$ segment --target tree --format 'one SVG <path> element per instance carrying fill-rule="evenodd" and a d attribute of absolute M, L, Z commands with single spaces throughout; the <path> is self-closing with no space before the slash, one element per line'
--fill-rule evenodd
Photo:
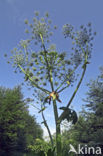
<path fill-rule="evenodd" d="M 15 153 L 12 155 L 16 154 L 17 151 L 21 152 L 25 152 L 26 149 L 29 144 L 33 144 L 34 143 L 36 138 L 42 138 L 42 132 L 41 128 L 37 123 L 35 118 L 29 115 L 28 111 L 28 107 L 26 102 L 24 102 L 20 87 L 19 86 L 12 89 L 8 89 L 1 87 L 0 88 L 0 151 L 1 155 L 11 155 L 11 153 Z"/>
<path fill-rule="evenodd" d="M 96 78 L 98 79 L 94 80 L 93 80 L 88 84 L 89 90 L 87 94 L 87 96 L 86 101 L 85 99 L 86 104 L 85 106 L 88 111 L 88 114 L 87 111 L 84 111 L 84 113 L 86 120 L 88 120 L 90 127 L 91 133 L 89 137 L 90 137 L 90 140 L 88 141 L 89 145 L 90 143 L 95 145 L 99 144 L 97 145 L 103 145 L 103 76 L 102 72 L 101 75 Z"/>
<path fill-rule="evenodd" d="M 101 69 L 101 74 L 98 76 L 96 80 L 93 80 L 88 83 L 89 90 L 88 91 L 86 95 L 87 95 L 86 99 L 84 100 L 86 103 L 84 108 L 81 112 L 77 123 L 68 131 L 66 136 L 65 139 L 67 138 L 67 135 L 72 136 L 68 139 L 70 140 L 71 139 L 75 140 L 73 141 L 78 143 L 76 144 L 88 145 L 88 147 L 100 147 L 103 154 L 103 74 Z M 75 145 L 74 143 L 74 147 L 76 147 Z M 91 155 L 93 154 L 92 152 Z M 72 135 L 69 135 L 70 134 Z"/>
<path fill-rule="evenodd" d="M 72 25 L 68 24 L 64 25 L 63 28 L 63 33 L 66 39 L 68 37 L 72 40 L 73 45 L 71 57 L 69 59 L 65 52 L 61 52 L 57 51 L 55 46 L 51 44 L 48 43 L 49 39 L 52 34 L 50 24 L 52 23 L 50 22 L 48 13 L 47 12 L 44 18 L 39 18 L 39 13 L 37 12 L 35 13 L 36 17 L 37 18 L 33 18 L 33 22 L 31 25 L 26 19 L 24 23 L 31 27 L 26 30 L 26 34 L 31 32 L 31 36 L 29 40 L 21 40 L 18 47 L 13 49 L 11 59 L 9 62 L 12 63 L 14 68 L 16 69 L 15 72 L 19 71 L 25 74 L 24 79 L 30 86 L 34 87 L 35 95 L 35 96 L 39 97 L 40 103 L 40 107 L 35 106 L 39 111 L 42 115 L 43 119 L 43 122 L 46 127 L 48 131 L 51 142 L 52 147 L 54 148 L 54 145 L 50 130 L 49 128 L 46 120 L 44 114 L 45 109 L 47 109 L 51 103 L 53 104 L 53 108 L 55 120 L 56 130 L 56 156 L 61 156 L 62 154 L 61 139 L 61 134 L 60 125 L 62 121 L 66 119 L 67 119 L 69 123 L 71 121 L 75 124 L 77 120 L 77 115 L 75 111 L 71 109 L 70 110 L 70 105 L 76 94 L 84 77 L 87 66 L 88 63 L 91 56 L 92 46 L 92 41 L 96 33 L 92 33 L 91 27 L 91 23 L 90 23 L 86 26 L 81 26 L 79 31 L 75 31 Z M 73 84 L 76 80 L 77 77 L 75 73 L 77 68 L 79 67 L 80 64 L 81 66 L 82 71 L 83 70 L 79 81 L 75 90 L 67 105 L 63 105 L 60 109 L 63 111 L 59 117 L 57 103 L 61 102 L 59 95 L 67 88 L 68 88 L 73 85 Z M 40 45 L 40 51 L 39 49 L 36 53 L 36 50 L 32 50 L 33 48 L 34 43 Z M 58 27 L 54 26 L 55 30 Z M 47 49 L 47 45 L 49 45 L 48 47 Z"/>

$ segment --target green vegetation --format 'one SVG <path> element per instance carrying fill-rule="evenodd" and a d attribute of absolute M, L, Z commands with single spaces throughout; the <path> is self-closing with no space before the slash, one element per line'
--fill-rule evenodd
<path fill-rule="evenodd" d="M 21 92 L 21 88 L 19 86 L 12 89 L 8 89 L 1 87 L 0 88 L 0 142 L 0 152 L 1 156 L 53 156 L 55 148 L 53 149 L 51 145 L 51 142 L 47 142 L 42 139 L 42 131 L 41 127 L 37 124 L 35 117 L 29 115 L 28 110 L 28 106 L 27 101 L 23 100 L 23 96 Z M 78 121 L 75 125 L 71 125 L 70 129 L 64 131 L 62 135 L 61 134 L 62 150 L 62 156 L 75 156 L 72 152 L 68 154 L 68 152 L 70 149 L 70 144 L 72 144 L 75 148 L 76 149 L 78 148 L 78 144 L 91 146 L 93 147 L 97 147 L 97 146 L 101 147 L 103 153 L 103 71 L 101 67 L 101 73 L 97 78 L 96 80 L 93 80 L 88 83 L 88 89 L 87 96 L 84 100 L 86 104 L 82 111 L 81 111 L 79 116 Z M 52 136 L 54 145 L 55 145 L 55 140 L 54 136 Z"/>
<path fill-rule="evenodd" d="M 80 86 L 85 74 L 87 66 L 91 57 L 92 47 L 93 46 L 92 42 L 96 33 L 92 33 L 91 23 L 85 26 L 80 26 L 79 30 L 75 30 L 73 26 L 69 24 L 65 24 L 63 27 L 63 33 L 65 38 L 69 37 L 72 41 L 73 45 L 72 46 L 72 50 L 71 55 L 68 55 L 68 52 L 63 52 L 57 51 L 57 49 L 50 41 L 50 37 L 53 33 L 50 31 L 52 30 L 51 25 L 52 25 L 47 12 L 45 17 L 40 18 L 38 12 L 36 12 L 35 17 L 32 24 L 27 20 L 25 20 L 25 25 L 26 23 L 29 29 L 25 31 L 29 34 L 30 39 L 20 41 L 19 46 L 13 49 L 12 54 L 9 61 L 13 66 L 15 68 L 15 72 L 19 72 L 24 73 L 24 82 L 27 82 L 27 84 L 34 88 L 34 96 L 39 98 L 37 102 L 41 104 L 35 106 L 42 115 L 43 123 L 47 129 L 50 138 L 52 150 L 55 148 L 55 156 L 62 156 L 62 150 L 61 131 L 60 126 L 63 120 L 67 119 L 68 122 L 72 122 L 74 125 L 77 121 L 77 115 L 75 110 L 70 109 L 70 105 L 76 94 Z M 48 109 L 50 104 L 54 105 L 53 106 L 54 115 L 56 127 L 56 135 L 55 139 L 56 145 L 55 145 L 49 128 L 44 114 L 45 110 Z M 63 93 L 64 90 L 71 87 L 76 81 L 77 86 L 70 99 L 66 105 L 61 107 L 62 112 L 59 116 L 58 109 L 58 102 L 62 103 L 61 102 L 59 93 Z M 82 71 L 81 76 L 77 77 L 78 72 L 77 68 Z M 40 47 L 37 52 L 37 47 Z M 35 47 L 33 46 L 35 42 Z M 56 26 L 53 27 L 56 29 Z"/>
<path fill-rule="evenodd" d="M 41 155 L 43 154 L 45 156 L 54 156 L 54 151 L 51 146 L 49 142 L 45 142 L 45 141 L 40 139 L 36 139 L 35 144 L 33 145 L 28 146 L 28 151 L 32 152 L 31 151 L 33 152 L 31 153 L 37 153 L 38 155 L 38 152 L 40 156 Z"/>
<path fill-rule="evenodd" d="M 62 138 L 63 136 L 63 142 L 64 148 L 63 146 L 64 155 L 62 156 L 66 156 L 68 154 L 70 142 L 77 150 L 77 145 L 79 144 L 84 145 L 88 145 L 88 147 L 97 147 L 97 146 L 101 147 L 102 151 L 102 155 L 103 153 L 103 72 L 101 72 L 100 76 L 98 76 L 96 80 L 92 80 L 88 85 L 89 89 L 86 95 L 87 95 L 87 98 L 85 99 L 86 105 L 85 103 L 85 107 L 81 112 L 78 121 L 76 124 L 77 125 L 72 126 L 70 130 L 64 132 Z M 91 155 L 93 154 L 92 152 Z"/>
<path fill-rule="evenodd" d="M 35 143 L 35 139 L 37 138 L 41 138 L 42 140 L 42 136 L 43 132 L 40 126 L 36 121 L 35 117 L 29 115 L 27 103 L 23 100 L 23 95 L 22 95 L 20 87 L 16 87 L 13 89 L 8 89 L 1 87 L 0 88 L 0 155 L 3 156 L 14 156 L 19 155 L 23 156 L 23 152 L 24 154 L 27 150 L 28 145 L 32 145 Z"/>

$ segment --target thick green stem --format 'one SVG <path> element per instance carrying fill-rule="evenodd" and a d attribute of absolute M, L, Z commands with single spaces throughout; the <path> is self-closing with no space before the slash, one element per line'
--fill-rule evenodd
<path fill-rule="evenodd" d="M 60 124 L 59 122 L 56 126 L 56 152 L 57 156 L 62 156 L 62 151 L 61 138 L 61 133 L 60 128 Z"/>
<path fill-rule="evenodd" d="M 58 119 L 58 112 L 57 107 L 56 100 L 53 100 L 54 116 L 55 116 L 56 132 L 56 156 L 62 156 L 62 152 L 61 143 L 61 134 L 60 127 L 60 123 Z"/>
<path fill-rule="evenodd" d="M 53 100 L 53 106 L 55 119 L 56 129 L 56 156 L 62 156 L 61 153 L 62 153 L 61 142 L 61 136 L 60 127 L 60 123 L 58 121 L 58 112 L 57 107 L 56 100 Z M 53 82 L 52 72 L 50 68 L 49 67 L 48 61 L 47 58 L 47 53 L 45 53 L 46 60 L 47 64 L 48 70 L 49 79 L 52 91 L 53 93 L 54 89 Z"/>
<path fill-rule="evenodd" d="M 66 107 L 68 108 L 70 105 L 76 94 L 80 86 L 85 74 L 86 70 L 86 63 L 85 61 L 83 68 L 83 72 L 81 76 L 80 81 L 79 81 L 75 90 L 73 94 Z M 59 119 L 60 123 L 62 121 L 62 117 L 63 117 L 65 113 L 65 109 L 61 115 L 60 115 Z"/>
<path fill-rule="evenodd" d="M 62 156 L 62 155 L 61 152 L 62 154 L 61 143 L 61 136 L 60 127 L 60 123 L 58 121 L 58 112 L 57 107 L 56 100 L 53 100 L 53 105 L 54 113 L 56 128 L 56 156 Z M 40 35 L 41 39 L 43 48 L 45 53 L 44 52 L 44 56 L 46 63 L 48 72 L 49 80 L 51 86 L 52 92 L 54 91 L 53 80 L 52 74 L 52 70 L 51 70 L 49 65 L 47 56 L 47 52 L 45 48 L 44 42 L 41 33 Z"/>

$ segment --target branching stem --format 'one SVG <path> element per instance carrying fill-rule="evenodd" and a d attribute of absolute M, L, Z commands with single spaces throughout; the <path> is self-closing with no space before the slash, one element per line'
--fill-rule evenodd
<path fill-rule="evenodd" d="M 56 88 L 56 92 L 58 92 L 58 93 L 62 91 L 62 88 L 59 92 L 58 90 L 62 87 L 65 82 L 67 78 L 58 86 L 57 90 Z M 77 68 L 77 65 L 71 72 L 69 75 L 69 77 L 74 73 Z M 63 90 L 65 89 L 64 87 Z M 69 85 L 68 84 L 68 86 L 69 86 Z M 66 86 L 66 88 L 67 88 L 67 87 Z"/>
<path fill-rule="evenodd" d="M 48 73 L 50 84 L 51 84 L 52 92 L 54 91 L 53 82 L 52 72 L 49 65 L 48 61 L 47 54 L 48 53 L 45 47 L 42 35 L 40 33 L 40 36 L 42 43 L 43 48 L 45 53 L 44 54 L 44 58 L 46 62 L 47 66 Z"/>
<path fill-rule="evenodd" d="M 66 107 L 68 108 L 69 107 L 77 92 L 80 86 L 85 74 L 87 65 L 87 54 L 85 57 L 85 61 L 83 67 L 83 71 L 79 82 L 78 83 L 76 88 L 73 94 Z M 60 123 L 62 121 L 62 117 L 63 117 L 65 113 L 65 109 L 61 115 L 60 115 L 59 119 Z"/>
<path fill-rule="evenodd" d="M 41 87 L 36 84 L 29 75 L 30 74 L 27 74 L 23 68 L 22 68 L 20 64 L 18 64 L 18 66 L 22 71 L 25 75 L 27 75 L 29 80 L 33 83 L 34 87 L 35 87 L 39 89 L 48 94 L 50 94 L 50 90 L 49 92 L 48 90 Z"/>

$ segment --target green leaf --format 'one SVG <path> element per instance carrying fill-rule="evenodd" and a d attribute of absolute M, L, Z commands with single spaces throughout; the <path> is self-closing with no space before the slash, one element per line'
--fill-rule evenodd
<path fill-rule="evenodd" d="M 77 121 L 78 120 L 77 113 L 73 110 L 69 108 L 65 107 L 61 107 L 58 109 L 64 110 L 64 112 L 65 112 L 63 117 L 62 120 L 68 119 L 66 120 L 69 122 L 73 121 L 72 122 L 72 124 L 75 124 Z"/>

